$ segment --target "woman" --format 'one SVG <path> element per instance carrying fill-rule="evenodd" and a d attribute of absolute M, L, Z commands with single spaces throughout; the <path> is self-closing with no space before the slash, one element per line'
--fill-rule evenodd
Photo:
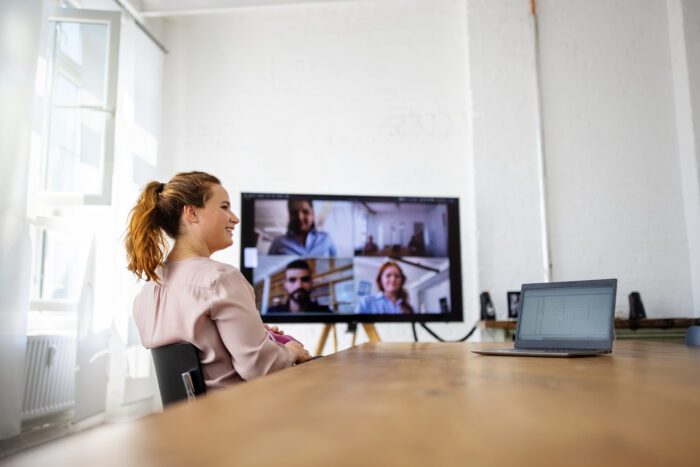
<path fill-rule="evenodd" d="M 382 314 L 410 314 L 414 312 L 411 306 L 408 302 L 408 294 L 404 289 L 406 278 L 398 264 L 392 261 L 386 261 L 380 268 L 376 280 L 377 285 L 381 293 L 374 296 L 368 296 L 364 298 L 359 307 L 359 313 Z"/>
<path fill-rule="evenodd" d="M 273 240 L 269 250 L 269 255 L 293 255 L 323 257 L 335 257 L 337 252 L 334 242 L 329 234 L 316 229 L 312 199 L 294 199 L 288 201 L 288 212 L 289 216 L 288 229 L 285 235 L 279 236 Z"/>
<path fill-rule="evenodd" d="M 147 282 L 134 300 L 134 318 L 144 346 L 151 348 L 184 341 L 192 343 L 198 349 L 207 388 L 215 388 L 250 379 L 306 361 L 311 357 L 299 342 L 292 340 L 283 345 L 277 341 L 285 341 L 278 328 L 267 328 L 262 322 L 256 307 L 253 289 L 235 267 L 209 259 L 211 254 L 232 245 L 233 230 L 240 221 L 231 210 L 229 196 L 216 177 L 202 172 L 177 173 L 168 183 L 151 182 L 145 187 L 130 215 L 125 245 L 128 258 L 128 269 Z M 167 243 L 164 233 L 175 241 L 166 258 Z"/>

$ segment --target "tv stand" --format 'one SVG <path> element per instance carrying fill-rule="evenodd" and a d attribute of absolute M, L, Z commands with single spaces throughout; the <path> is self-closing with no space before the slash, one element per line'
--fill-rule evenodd
<path fill-rule="evenodd" d="M 315 354 L 321 356 L 328 338 L 329 333 L 333 330 L 333 346 L 334 352 L 338 352 L 337 337 L 337 331 L 334 323 L 326 323 L 319 339 Z M 376 330 L 374 323 L 361 323 L 364 330 L 370 342 L 382 342 Z M 354 326 L 351 331 L 352 333 L 352 337 L 351 346 L 355 346 L 357 334 L 357 326 Z"/>

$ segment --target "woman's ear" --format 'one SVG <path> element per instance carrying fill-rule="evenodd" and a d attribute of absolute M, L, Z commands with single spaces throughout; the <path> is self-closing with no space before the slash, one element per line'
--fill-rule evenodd
<path fill-rule="evenodd" d="M 195 207 L 191 205 L 185 205 L 183 208 L 183 212 L 185 219 L 188 223 L 193 224 L 198 222 Z"/>

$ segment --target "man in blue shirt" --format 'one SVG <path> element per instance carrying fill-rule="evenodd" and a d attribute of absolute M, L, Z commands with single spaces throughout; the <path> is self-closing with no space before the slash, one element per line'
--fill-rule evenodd
<path fill-rule="evenodd" d="M 289 221 L 287 233 L 274 239 L 268 254 L 273 255 L 294 255 L 318 257 L 335 257 L 337 253 L 334 242 L 328 233 L 316 230 L 312 203 L 311 199 L 289 199 L 288 204 Z"/>

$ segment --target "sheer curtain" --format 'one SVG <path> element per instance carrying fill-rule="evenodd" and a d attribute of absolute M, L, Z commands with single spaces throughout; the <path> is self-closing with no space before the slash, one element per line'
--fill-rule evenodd
<path fill-rule="evenodd" d="M 29 293 L 31 254 L 29 228 L 26 215 L 28 159 L 32 130 L 32 109 L 36 68 L 40 39 L 46 19 L 45 3 L 41 0 L 3 0 L 0 4 L 0 103 L 0 169 L 4 182 L 0 186 L 0 280 L 0 412 L 0 440 L 19 434 L 21 426 L 21 412 L 24 387 L 24 360 L 25 354 L 27 313 L 29 306 Z"/>
<path fill-rule="evenodd" d="M 124 46 L 120 50 L 118 90 L 116 152 L 112 203 L 101 206 L 81 206 L 63 209 L 60 214 L 72 226 L 81 226 L 79 230 L 88 234 L 84 242 L 88 251 L 86 261 L 75 259 L 83 272 L 78 303 L 74 422 L 117 419 L 158 409 L 159 401 L 149 353 L 141 345 L 130 321 L 131 301 L 138 287 L 134 278 L 125 269 L 125 257 L 122 243 L 126 217 L 144 183 L 153 178 L 167 178 L 157 157 L 160 134 L 160 90 L 163 78 L 163 54 L 129 20 L 122 20 Z M 30 301 L 32 254 L 29 223 L 27 218 L 28 182 L 37 178 L 30 153 L 41 146 L 43 127 L 34 124 L 40 106 L 35 99 L 42 92 L 35 78 L 41 78 L 42 67 L 37 68 L 37 61 L 42 55 L 42 36 L 48 28 L 50 11 L 48 0 L 0 0 L 0 173 L 4 177 L 0 189 L 0 346 L 0 439 L 10 438 L 21 433 L 25 359 Z"/>
<path fill-rule="evenodd" d="M 128 215 L 144 185 L 153 179 L 165 181 L 172 175 L 159 156 L 161 136 L 161 91 L 164 81 L 164 54 L 132 21 L 123 20 L 120 53 L 115 149 L 114 183 L 111 226 L 102 235 L 98 234 L 96 270 L 97 280 L 95 311 L 103 314 L 107 309 L 110 325 L 110 359 L 106 406 L 108 419 L 120 419 L 123 414 L 133 415 L 159 409 L 160 401 L 149 352 L 142 346 L 132 319 L 133 298 L 141 287 L 134 275 L 126 270 L 126 257 L 123 241 Z M 100 244 L 99 238 L 106 240 Z"/>

